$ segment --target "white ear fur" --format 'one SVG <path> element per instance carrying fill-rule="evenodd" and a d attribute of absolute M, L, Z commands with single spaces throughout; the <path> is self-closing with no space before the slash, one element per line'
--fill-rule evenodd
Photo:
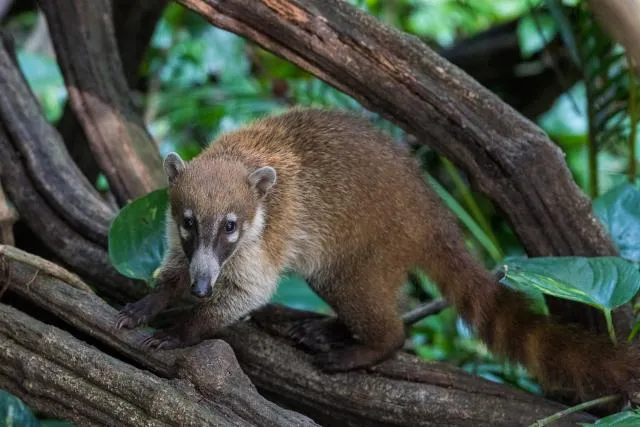
<path fill-rule="evenodd" d="M 170 184 L 174 183 L 177 177 L 184 171 L 185 167 L 185 163 L 179 155 L 178 153 L 172 152 L 165 157 L 163 164 L 166 175 Z"/>
<path fill-rule="evenodd" d="M 263 197 L 271 188 L 276 182 L 277 174 L 274 168 L 269 166 L 265 166 L 259 168 L 255 170 L 250 174 L 248 178 L 251 185 L 257 190 L 260 197 Z"/>

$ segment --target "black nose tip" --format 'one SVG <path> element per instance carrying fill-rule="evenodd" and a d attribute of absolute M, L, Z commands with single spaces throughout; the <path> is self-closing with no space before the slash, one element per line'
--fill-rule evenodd
<path fill-rule="evenodd" d="M 211 295 L 213 290 L 208 280 L 197 280 L 192 284 L 191 291 L 192 295 L 200 298 L 207 297 Z"/>

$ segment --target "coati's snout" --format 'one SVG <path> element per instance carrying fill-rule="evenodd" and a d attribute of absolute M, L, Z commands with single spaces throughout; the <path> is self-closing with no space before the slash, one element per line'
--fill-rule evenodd
<path fill-rule="evenodd" d="M 191 294 L 199 298 L 204 298 L 210 296 L 213 292 L 213 287 L 220 273 L 220 262 L 214 252 L 210 247 L 204 246 L 196 249 L 191 258 L 190 263 L 190 275 L 192 283 L 191 288 Z"/>

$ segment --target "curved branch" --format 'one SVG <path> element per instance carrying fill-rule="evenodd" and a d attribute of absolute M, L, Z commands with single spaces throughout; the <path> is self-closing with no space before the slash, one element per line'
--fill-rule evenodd
<path fill-rule="evenodd" d="M 168 381 L 109 356 L 73 337 L 68 333 L 32 318 L 9 306 L 0 303 L 0 384 L 16 393 L 28 403 L 36 396 L 35 407 L 51 416 L 63 416 L 77 422 L 107 425 L 141 425 L 244 426 L 248 424 L 294 426 L 317 425 L 302 415 L 270 405 L 271 412 L 265 410 L 262 398 L 239 368 L 231 350 L 226 343 L 220 341 L 203 343 L 181 360 L 180 381 Z M 199 359 L 204 356 L 228 369 L 221 371 Z M 42 398 L 57 402 L 56 409 L 52 410 L 50 405 L 40 407 Z M 206 387 L 186 380 L 195 378 L 204 379 Z M 238 405 L 239 396 L 251 398 L 243 401 L 245 408 Z M 254 401 L 265 413 L 252 411 Z M 60 406 L 68 407 L 67 411 L 60 411 Z M 23 378 L 18 384 L 16 378 Z"/>
<path fill-rule="evenodd" d="M 45 14 L 59 64 L 66 82 L 70 101 L 87 137 L 98 163 L 108 179 L 113 193 L 121 204 L 166 184 L 157 147 L 149 135 L 141 118 L 136 114 L 129 95 L 129 90 L 118 53 L 111 20 L 111 3 L 107 0 L 97 0 L 90 3 L 79 1 L 38 1 Z"/>
<path fill-rule="evenodd" d="M 115 212 L 106 204 L 72 161 L 62 141 L 54 128 L 50 125 L 42 114 L 40 107 L 13 59 L 12 53 L 7 47 L 7 40 L 0 44 L 0 119 L 14 144 L 13 146 L 20 155 L 36 188 L 52 207 L 68 221 L 70 226 L 95 242 L 106 246 L 109 224 Z M 6 159 L 0 159 L 2 164 Z"/>

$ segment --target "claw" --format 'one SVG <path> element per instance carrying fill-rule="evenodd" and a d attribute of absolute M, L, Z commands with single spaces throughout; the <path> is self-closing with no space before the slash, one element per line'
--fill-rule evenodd
<path fill-rule="evenodd" d="M 142 341 L 140 348 L 144 350 L 159 349 L 172 349 L 177 348 L 182 346 L 182 342 L 179 338 L 169 331 L 165 331 L 161 330 L 156 332 Z"/>

